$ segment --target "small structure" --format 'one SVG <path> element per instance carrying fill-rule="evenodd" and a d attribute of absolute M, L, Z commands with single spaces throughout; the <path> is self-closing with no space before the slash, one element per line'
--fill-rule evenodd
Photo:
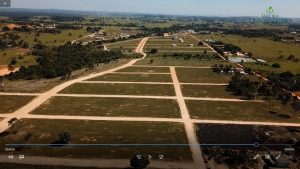
<path fill-rule="evenodd" d="M 168 37 L 170 35 L 168 33 L 164 33 L 163 36 L 164 37 Z"/>
<path fill-rule="evenodd" d="M 176 47 L 177 45 L 176 44 L 172 44 L 172 47 Z"/>
<path fill-rule="evenodd" d="M 191 47 L 194 47 L 194 44 L 190 44 L 187 46 Z"/>

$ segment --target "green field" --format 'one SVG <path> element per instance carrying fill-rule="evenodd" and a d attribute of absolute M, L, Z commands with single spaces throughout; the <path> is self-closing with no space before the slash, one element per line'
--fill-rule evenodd
<path fill-rule="evenodd" d="M 186 144 L 187 140 L 183 124 L 176 123 L 144 122 L 104 122 L 100 121 L 54 120 L 28 119 L 22 119 L 13 124 L 15 125 L 6 131 L 10 134 L 1 138 L 0 143 L 2 145 L 9 143 L 24 143 L 28 144 L 51 143 L 58 141 L 58 134 L 64 131 L 70 132 L 71 138 L 70 143 L 75 144 Z M 143 154 L 150 154 L 157 157 L 159 154 L 163 154 L 170 160 L 182 161 L 191 160 L 191 156 L 189 147 L 166 147 L 162 146 L 154 147 L 133 147 L 129 146 L 117 147 L 108 146 L 96 147 L 75 147 L 77 148 L 65 146 L 64 147 L 40 148 L 22 149 L 17 153 L 23 153 L 27 155 L 38 155 L 59 157 L 86 158 L 125 159 L 131 159 L 132 156 L 138 153 Z"/>
<path fill-rule="evenodd" d="M 269 61 L 268 66 L 264 65 L 261 65 L 253 63 L 244 63 L 245 66 L 264 74 L 270 72 L 274 72 L 279 73 L 283 71 L 290 71 L 294 73 L 300 73 L 300 62 L 296 62 L 285 60 L 280 60 L 275 62 L 270 62 Z M 279 63 L 281 67 L 279 68 L 273 68 L 271 65 L 274 63 Z"/>
<path fill-rule="evenodd" d="M 226 64 L 229 62 L 225 62 L 220 60 L 210 60 L 212 61 L 204 60 L 195 59 L 187 60 L 182 59 L 166 58 L 160 57 L 156 57 L 154 58 L 146 58 L 137 62 L 135 65 L 139 65 L 156 66 L 191 66 L 206 67 L 210 67 L 214 65 L 215 64 Z M 150 60 L 153 59 L 153 63 L 151 64 L 150 65 Z"/>
<path fill-rule="evenodd" d="M 89 34 L 91 34 L 85 30 L 87 29 L 70 30 L 72 29 L 69 30 L 62 30 L 61 33 L 56 34 L 44 33 L 40 33 L 40 36 L 35 37 L 35 34 L 33 33 L 18 33 L 21 37 L 21 39 L 23 39 L 30 44 L 33 44 L 35 38 L 40 41 L 45 45 L 50 46 L 62 45 L 69 41 L 75 40 L 80 38 L 79 35 L 85 36 Z M 69 36 L 69 34 L 70 33 L 73 35 Z M 55 42 L 56 39 L 56 44 Z"/>
<path fill-rule="evenodd" d="M 300 121 L 299 117 L 297 118 L 294 117 L 294 110 L 289 106 L 283 106 L 280 102 L 276 101 L 268 101 L 260 103 L 261 102 L 227 102 L 205 101 L 196 101 L 188 100 L 186 102 L 190 112 L 192 118 L 196 119 L 219 120 L 231 120 L 236 121 L 234 120 L 247 121 L 257 121 L 280 122 L 295 122 L 299 123 Z"/>
<path fill-rule="evenodd" d="M 166 67 L 129 67 L 116 71 L 119 72 L 142 72 L 157 73 L 170 73 L 170 69 Z"/>
<path fill-rule="evenodd" d="M 7 65 L 9 64 L 11 59 L 15 58 L 17 59 L 17 63 L 16 66 L 18 67 L 22 66 L 26 66 L 31 65 L 36 63 L 35 56 L 31 55 L 27 55 L 26 52 L 27 51 L 29 50 L 24 49 L 12 48 L 7 49 L 1 50 L 0 51 L 0 65 Z"/>
<path fill-rule="evenodd" d="M 209 47 L 205 46 L 198 46 L 199 41 L 195 39 L 188 35 L 186 36 L 181 36 L 177 37 L 180 38 L 184 41 L 180 41 L 179 39 L 173 39 L 170 37 L 160 37 L 150 38 L 147 42 L 145 46 L 145 52 L 150 52 L 150 50 L 154 48 L 158 50 L 159 53 L 187 53 L 200 54 L 204 53 L 205 49 L 207 52 L 211 52 L 211 50 Z M 194 46 L 189 46 L 192 45 Z"/>
<path fill-rule="evenodd" d="M 196 85 L 181 85 L 182 91 L 184 96 L 187 97 L 202 97 L 221 98 L 241 98 L 241 96 L 237 96 L 233 93 L 229 91 L 228 92 L 227 86 L 222 86 Z"/>
<path fill-rule="evenodd" d="M 84 98 L 62 97 L 54 97 L 46 102 L 32 113 L 35 114 L 60 115 L 100 116 L 126 117 L 160 117 L 167 118 L 171 117 L 176 118 L 180 118 L 180 114 L 178 105 L 175 100 L 144 99 L 120 98 Z"/>
<path fill-rule="evenodd" d="M 208 39 L 219 40 L 224 41 L 222 42 L 234 44 L 240 47 L 246 52 L 252 52 L 256 58 L 260 58 L 270 62 L 278 61 L 278 56 L 282 55 L 286 58 L 291 54 L 292 54 L 299 58 L 300 56 L 300 50 L 299 46 L 297 46 L 281 42 L 276 42 L 268 39 L 262 38 L 249 38 L 241 36 L 233 35 L 221 35 L 212 34 L 208 35 L 199 35 L 198 38 L 202 40 Z M 300 61 L 298 65 L 300 66 Z"/>
<path fill-rule="evenodd" d="M 226 75 L 218 74 L 214 72 L 210 69 L 192 68 L 176 68 L 176 72 L 179 80 L 179 82 L 186 83 L 227 83 L 230 81 L 231 77 L 230 75 Z"/>
<path fill-rule="evenodd" d="M 7 113 L 11 113 L 15 111 L 25 105 L 29 102 L 35 97 L 31 96 L 8 96 L 0 95 L 1 104 L 0 109 L 0 114 Z"/>
<path fill-rule="evenodd" d="M 172 82 L 171 75 L 167 74 L 106 74 L 108 75 L 101 76 L 91 79 L 93 81 L 117 81 L 134 82 Z"/>
<path fill-rule="evenodd" d="M 161 85 L 135 84 L 75 84 L 63 90 L 61 93 L 72 94 L 92 94 L 113 95 L 142 95 L 161 96 L 174 96 L 175 94 L 174 90 L 173 85 Z"/>

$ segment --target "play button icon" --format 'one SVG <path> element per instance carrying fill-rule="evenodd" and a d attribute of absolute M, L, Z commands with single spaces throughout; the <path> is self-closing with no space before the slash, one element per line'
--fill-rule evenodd
<path fill-rule="evenodd" d="M 11 7 L 11 0 L 0 0 L 0 7 Z"/>

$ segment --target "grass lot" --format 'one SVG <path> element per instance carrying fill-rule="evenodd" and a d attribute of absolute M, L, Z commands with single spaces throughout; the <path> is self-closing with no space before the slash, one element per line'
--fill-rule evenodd
<path fill-rule="evenodd" d="M 241 98 L 241 96 L 237 96 L 233 93 L 229 91 L 227 91 L 227 86 L 213 86 L 187 85 L 183 85 L 181 86 L 183 94 L 183 95 L 187 97 L 203 97 L 222 98 Z"/>
<path fill-rule="evenodd" d="M 171 75 L 167 74 L 106 74 L 108 75 L 101 76 L 91 79 L 93 81 L 121 81 L 138 82 L 172 82 L 172 80 Z"/>
<path fill-rule="evenodd" d="M 112 122 L 90 121 L 52 120 L 30 119 L 21 119 L 8 130 L 8 135 L 1 138 L 0 143 L 2 146 L 6 143 L 25 143 L 29 144 L 48 143 L 52 143 L 58 140 L 58 134 L 61 132 L 66 131 L 70 133 L 72 139 L 70 143 L 75 144 L 183 144 L 187 143 L 185 131 L 183 125 L 178 123 L 134 122 Z M 81 147 L 71 148 L 73 147 L 39 148 L 33 148 L 29 150 L 23 149 L 20 151 L 27 155 L 41 155 L 46 156 L 82 158 L 97 158 L 130 159 L 135 153 L 150 154 L 154 157 L 158 156 L 158 154 L 163 154 L 170 160 L 191 160 L 191 156 L 189 147 L 131 147 L 127 146 L 121 147 L 88 147 L 87 148 Z M 31 137 L 27 136 L 31 134 Z"/>
<path fill-rule="evenodd" d="M 166 67 L 129 67 L 122 69 L 116 72 L 142 72 L 157 73 L 170 73 L 170 69 Z"/>
<path fill-rule="evenodd" d="M 115 43 L 108 45 L 107 46 L 108 50 L 114 50 L 112 49 L 120 50 L 124 53 L 126 54 L 130 54 L 134 53 L 134 52 L 141 40 L 142 39 L 133 39 L 135 40 L 131 40 L 120 42 Z"/>
<path fill-rule="evenodd" d="M 63 90 L 61 93 L 78 94 L 94 94 L 113 95 L 141 95 L 162 96 L 173 96 L 175 95 L 173 85 L 156 85 L 136 84 L 75 84 Z"/>
<path fill-rule="evenodd" d="M 91 34 L 85 30 L 87 29 L 79 29 L 77 30 L 62 30 L 61 33 L 56 34 L 44 33 L 40 33 L 40 36 L 36 37 L 34 33 L 20 33 L 18 34 L 22 37 L 20 38 L 23 39 L 29 43 L 32 44 L 34 43 L 34 39 L 36 38 L 44 44 L 45 45 L 51 46 L 62 45 L 66 43 L 68 41 L 79 39 L 79 35 L 85 36 L 89 34 Z M 73 35 L 69 36 L 69 34 L 70 33 Z M 56 40 L 57 42 L 55 43 L 54 41 Z"/>
<path fill-rule="evenodd" d="M 300 122 L 300 118 L 294 118 L 293 109 L 289 106 L 285 106 L 280 103 L 276 101 L 267 101 L 262 103 L 248 102 L 226 102 L 204 101 L 192 101 L 190 100 L 186 102 L 190 111 L 192 118 L 199 119 L 222 120 L 231 120 L 254 121 L 259 121 L 282 122 Z"/>
<path fill-rule="evenodd" d="M 281 61 L 272 62 L 268 62 L 269 66 L 260 65 L 253 63 L 245 63 L 243 64 L 247 67 L 253 68 L 252 69 L 264 74 L 270 72 L 276 72 L 278 73 L 284 71 L 290 71 L 294 73 L 300 73 L 300 62 L 296 62 L 284 60 L 279 60 Z M 279 68 L 273 68 L 271 65 L 274 63 L 279 63 L 281 67 Z"/>
<path fill-rule="evenodd" d="M 176 68 L 176 72 L 180 82 L 187 83 L 226 83 L 230 81 L 231 76 L 227 75 L 222 75 L 214 73 L 211 69 L 204 69 L 186 68 Z"/>
<path fill-rule="evenodd" d="M 154 48 L 157 49 L 159 53 L 166 53 L 170 52 L 179 53 L 203 53 L 204 51 L 205 50 L 209 52 L 212 50 L 206 46 L 198 46 L 198 41 L 193 38 L 190 36 L 181 36 L 178 38 L 182 38 L 183 42 L 177 39 L 175 40 L 170 37 L 162 37 L 150 38 L 147 42 L 145 46 L 145 50 L 146 52 L 150 52 L 150 50 Z M 193 44 L 193 46 L 190 46 L 188 45 Z M 172 45 L 177 45 L 175 46 Z"/>
<path fill-rule="evenodd" d="M 10 48 L 11 49 L 0 50 L 0 65 L 7 65 L 9 64 L 11 59 L 15 58 L 17 59 L 17 63 L 16 66 L 18 67 L 22 66 L 26 66 L 31 65 L 36 63 L 35 56 L 31 55 L 27 55 L 25 54 L 27 50 L 26 49 Z M 23 57 L 18 57 L 21 56 Z"/>
<path fill-rule="evenodd" d="M 1 105 L 0 109 L 0 113 L 11 113 L 15 111 L 21 107 L 23 106 L 34 98 L 35 97 L 29 96 L 8 96 L 0 95 Z"/>
<path fill-rule="evenodd" d="M 228 63 L 220 60 L 210 60 L 212 61 L 204 60 L 193 59 L 189 60 L 180 59 L 168 58 L 156 57 L 154 58 L 146 58 L 137 62 L 135 65 L 139 65 L 156 66 L 197 66 L 201 67 L 212 66 L 215 64 L 225 64 Z M 155 61 L 151 64 L 150 65 L 150 60 L 152 59 Z"/>
<path fill-rule="evenodd" d="M 225 42 L 226 43 L 231 43 L 236 45 L 240 47 L 246 52 L 251 52 L 253 53 L 255 57 L 263 59 L 270 62 L 277 61 L 278 56 L 282 55 L 286 58 L 291 54 L 300 57 L 300 48 L 297 46 L 280 42 L 276 42 L 268 39 L 262 38 L 249 38 L 241 36 L 233 35 L 219 35 L 211 34 L 209 35 L 199 35 L 198 37 L 203 40 L 208 39 L 220 40 Z"/>
<path fill-rule="evenodd" d="M 33 114 L 62 115 L 70 115 L 93 116 L 99 116 L 138 117 L 169 117 L 180 118 L 180 114 L 178 106 L 176 100 L 169 100 L 147 99 L 118 98 L 84 98 L 62 97 L 54 97 L 45 103 L 40 107 L 33 112 Z"/>

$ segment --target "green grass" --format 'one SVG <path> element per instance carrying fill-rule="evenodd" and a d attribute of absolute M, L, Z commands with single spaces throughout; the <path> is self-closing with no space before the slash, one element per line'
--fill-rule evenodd
<path fill-rule="evenodd" d="M 187 60 L 182 59 L 166 58 L 165 59 L 161 57 L 155 57 L 151 58 L 146 58 L 137 62 L 135 65 L 139 65 L 156 66 L 189 66 L 208 67 L 212 66 L 215 64 L 225 64 L 228 63 L 220 60 L 211 60 L 213 61 L 195 59 Z M 151 59 L 152 59 L 155 61 L 151 64 L 149 64 Z"/>
<path fill-rule="evenodd" d="M 183 94 L 186 97 L 203 97 L 222 98 L 241 98 L 241 96 L 237 96 L 233 93 L 227 90 L 227 86 L 214 86 L 206 85 L 208 86 L 200 85 L 183 85 L 181 86 Z"/>
<path fill-rule="evenodd" d="M 17 59 L 17 63 L 16 66 L 18 67 L 22 66 L 26 66 L 36 64 L 35 56 L 31 55 L 27 55 L 22 51 L 20 49 L 14 48 L 9 48 L 11 49 L 0 50 L 0 65 L 8 65 L 10 63 L 11 59 L 15 58 Z M 21 54 L 22 58 L 19 57 Z"/>
<path fill-rule="evenodd" d="M 245 121 L 258 121 L 281 122 L 300 122 L 300 118 L 295 118 L 293 112 L 294 112 L 290 106 L 283 106 L 280 102 L 276 101 L 268 101 L 260 103 L 261 102 L 227 102 L 205 101 L 196 101 L 188 100 L 186 102 L 190 112 L 192 118 L 196 119 L 219 120 L 231 120 L 238 121 L 236 120 Z M 286 117 L 287 114 L 291 117 Z"/>
<path fill-rule="evenodd" d="M 250 68 L 256 71 L 264 74 L 270 72 L 274 72 L 279 73 L 285 71 L 290 71 L 294 73 L 300 73 L 300 62 L 296 62 L 284 60 L 279 60 L 281 61 L 272 62 L 268 62 L 269 66 L 261 65 L 253 63 L 244 63 L 245 66 Z M 274 63 L 279 63 L 281 67 L 279 68 L 273 68 L 272 65 Z"/>
<path fill-rule="evenodd" d="M 166 67 L 129 67 L 122 69 L 116 72 L 142 72 L 157 73 L 170 73 L 170 69 Z"/>
<path fill-rule="evenodd" d="M 20 33 L 18 34 L 22 37 L 20 38 L 23 39 L 29 43 L 32 44 L 34 43 L 34 39 L 36 38 L 44 44 L 45 45 L 51 46 L 62 45 L 66 43 L 68 41 L 79 39 L 79 35 L 85 36 L 89 34 L 91 34 L 85 30 L 87 29 L 79 29 L 77 30 L 62 30 L 61 33 L 56 34 L 44 33 L 40 33 L 40 36 L 36 37 L 34 33 Z M 73 36 L 69 36 L 69 33 L 73 34 L 71 35 Z M 57 42 L 55 43 L 54 41 L 56 40 Z"/>
<path fill-rule="evenodd" d="M 92 116 L 102 116 L 125 117 L 156 117 L 167 118 L 171 117 L 176 118 L 180 118 L 180 114 L 178 105 L 176 100 L 170 100 L 148 99 L 143 99 L 121 98 L 84 98 L 62 97 L 54 97 L 45 103 L 33 112 L 33 114 L 61 115 L 69 115 Z"/>
<path fill-rule="evenodd" d="M 0 114 L 7 113 L 11 113 L 15 111 L 23 106 L 33 99 L 35 97 L 29 96 L 8 96 L 0 95 L 1 104 L 0 109 Z"/>
<path fill-rule="evenodd" d="M 172 82 L 171 75 L 167 74 L 106 74 L 108 75 L 101 76 L 91 79 L 93 81 L 117 81 L 142 82 Z"/>
<path fill-rule="evenodd" d="M 220 40 L 226 43 L 231 43 L 236 45 L 240 47 L 246 52 L 251 52 L 253 53 L 255 57 L 263 59 L 271 62 L 278 61 L 277 57 L 281 55 L 286 58 L 291 54 L 300 57 L 300 50 L 299 46 L 294 45 L 281 42 L 276 42 L 268 39 L 262 38 L 249 38 L 241 36 L 233 35 L 219 35 L 211 34 L 209 35 L 199 35 L 198 37 L 203 40 L 208 39 Z M 297 65 L 300 66 L 300 63 Z"/>
<path fill-rule="evenodd" d="M 141 95 L 162 96 L 173 96 L 175 95 L 173 85 L 156 85 L 136 84 L 75 84 L 63 90 L 61 93 L 74 94 L 94 94 L 113 95 Z"/>
<path fill-rule="evenodd" d="M 2 145 L 9 143 L 24 143 L 29 144 L 52 143 L 58 140 L 58 134 L 64 131 L 70 132 L 71 138 L 71 143 L 74 144 L 186 144 L 187 142 L 184 126 L 179 123 L 142 122 L 111 122 L 94 121 L 60 120 L 23 119 L 22 119 L 13 124 L 15 125 L 6 131 L 10 134 L 1 138 L 0 143 Z M 84 158 L 88 159 L 93 158 L 122 159 L 130 159 L 135 153 L 150 154 L 157 157 L 159 154 L 163 154 L 171 161 L 176 160 L 180 161 L 185 160 L 191 160 L 191 156 L 189 147 L 131 147 L 127 146 L 121 147 L 77 147 L 66 147 L 39 148 L 23 149 L 17 153 L 23 153 L 29 156 L 32 155 L 38 155 L 60 157 L 71 156 L 73 158 Z M 30 132 L 32 136 L 26 139 L 25 138 Z"/>
<path fill-rule="evenodd" d="M 210 69 L 205 69 L 187 68 L 176 68 L 176 71 L 179 81 L 183 83 L 227 83 L 230 81 L 231 77 L 232 76 L 227 75 L 223 75 L 215 73 Z"/>

